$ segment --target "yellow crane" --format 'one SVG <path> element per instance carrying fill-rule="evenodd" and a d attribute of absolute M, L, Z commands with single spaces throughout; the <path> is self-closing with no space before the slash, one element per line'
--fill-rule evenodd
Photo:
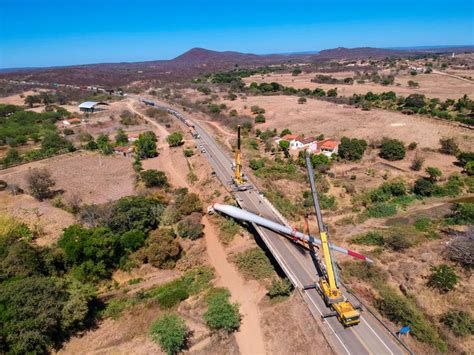
<path fill-rule="evenodd" d="M 317 284 L 306 286 L 305 289 L 316 288 L 323 298 L 327 306 L 331 308 L 334 312 L 324 316 L 337 316 L 338 320 L 345 326 L 350 326 L 357 325 L 360 321 L 360 312 L 348 301 L 347 301 L 339 287 L 337 268 L 332 252 L 329 246 L 329 237 L 326 226 L 323 221 L 317 193 L 314 180 L 314 174 L 309 152 L 307 150 L 305 158 L 310 183 L 314 206 L 316 214 L 321 243 L 324 259 L 324 277 L 320 277 Z"/>
<path fill-rule="evenodd" d="M 248 184 L 247 180 L 242 171 L 241 150 L 241 129 L 240 124 L 237 128 L 237 147 L 235 150 L 234 160 L 233 167 L 234 173 L 233 180 L 233 184 L 235 189 L 240 191 L 244 191 L 252 188 L 252 185 Z"/>

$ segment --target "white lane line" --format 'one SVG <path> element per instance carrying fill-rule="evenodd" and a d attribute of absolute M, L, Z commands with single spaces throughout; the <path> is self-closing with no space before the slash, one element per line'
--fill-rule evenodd
<path fill-rule="evenodd" d="M 351 354 L 349 350 L 347 348 L 342 340 L 335 331 L 329 322 L 326 321 L 325 323 L 327 324 L 333 333 L 337 338 L 343 347 L 349 355 Z M 317 305 L 309 295 L 307 295 L 308 299 L 310 300 L 321 315 L 322 317 L 323 315 L 323 314 L 319 309 Z"/>
<path fill-rule="evenodd" d="M 350 352 L 342 340 L 335 331 L 334 329 L 328 321 L 327 321 L 323 323 L 326 323 L 332 332 L 336 337 L 346 351 L 348 355 L 352 354 Z M 298 258 L 293 253 L 290 247 L 285 248 L 290 252 L 302 269 L 302 271 L 311 277 L 310 275 L 300 262 Z M 311 301 L 311 302 L 317 310 L 322 317 L 324 315 L 323 314 L 316 303 L 315 302 L 311 297 L 307 291 L 306 293 L 307 298 Z M 257 207 L 252 200 L 252 199 L 248 198 L 249 201 L 256 209 Z M 279 253 L 275 251 L 274 256 L 275 256 Z M 266 235 L 265 238 L 269 240 L 272 238 L 268 238 Z M 270 241 L 269 242 L 271 245 Z"/>
<path fill-rule="evenodd" d="M 384 341 L 381 339 L 375 331 L 363 317 L 361 317 L 362 321 L 365 322 L 365 323 L 371 330 L 380 341 L 387 349 L 392 355 L 394 354 Z"/>

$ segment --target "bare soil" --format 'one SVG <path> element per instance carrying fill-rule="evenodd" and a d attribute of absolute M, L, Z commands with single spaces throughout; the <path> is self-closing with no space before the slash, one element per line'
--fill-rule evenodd
<path fill-rule="evenodd" d="M 28 195 L 24 194 L 13 196 L 4 191 L 0 191 L 0 213 L 8 214 L 18 218 L 23 222 L 29 226 L 31 230 L 35 231 L 38 235 L 34 242 L 40 245 L 50 245 L 57 241 L 63 229 L 75 222 L 74 216 L 68 212 L 52 206 L 48 201 L 39 201 Z"/>
<path fill-rule="evenodd" d="M 7 181 L 10 184 L 17 184 L 26 191 L 28 190 L 26 179 L 29 170 L 36 168 L 47 168 L 51 173 L 53 178 L 56 182 L 55 190 L 63 191 L 64 202 L 75 196 L 79 197 L 83 204 L 98 204 L 116 200 L 124 196 L 131 195 L 134 193 L 134 175 L 131 159 L 117 156 L 103 156 L 97 153 L 87 152 L 82 151 L 63 155 L 6 169 L 0 171 L 0 179 Z"/>

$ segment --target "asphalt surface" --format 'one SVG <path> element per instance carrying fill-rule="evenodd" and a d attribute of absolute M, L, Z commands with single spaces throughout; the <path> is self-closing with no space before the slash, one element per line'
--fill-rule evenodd
<path fill-rule="evenodd" d="M 323 300 L 316 290 L 302 291 L 303 297 L 316 320 L 324 323 L 327 327 L 326 336 L 337 354 L 403 354 L 407 353 L 388 331 L 367 311 L 361 311 L 361 324 L 345 329 L 335 317 L 322 319 L 321 315 L 330 313 Z M 303 286 L 311 284 L 317 281 L 318 275 L 315 264 L 308 251 L 284 237 L 270 230 L 254 225 L 255 228 L 287 276 L 297 288 L 301 290 Z M 210 134 L 197 122 L 193 121 L 194 127 L 200 138 L 196 140 L 197 144 L 203 146 L 206 150 L 205 154 L 219 179 L 224 185 L 229 185 L 232 180 L 232 161 L 224 148 L 220 146 Z M 287 222 L 261 193 L 255 189 L 251 190 L 236 192 L 235 196 L 240 206 L 244 209 L 280 223 L 287 225 Z M 354 304 L 359 304 L 352 296 L 344 292 L 347 298 Z M 174 111 L 173 113 L 178 119 L 183 119 L 180 113 Z"/>

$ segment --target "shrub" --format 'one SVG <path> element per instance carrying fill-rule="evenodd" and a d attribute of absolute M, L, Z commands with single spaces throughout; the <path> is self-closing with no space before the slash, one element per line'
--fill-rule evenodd
<path fill-rule="evenodd" d="M 417 88 L 419 87 L 419 83 L 415 81 L 409 80 L 408 82 L 408 86 L 411 88 Z"/>
<path fill-rule="evenodd" d="M 422 167 L 424 162 L 424 158 L 421 156 L 417 154 L 416 154 L 414 158 L 410 167 L 410 169 L 414 170 L 415 171 L 420 171 Z"/>
<path fill-rule="evenodd" d="M 267 292 L 267 294 L 270 298 L 283 297 L 289 296 L 291 294 L 293 287 L 291 283 L 288 279 L 273 279 L 272 284 L 268 287 Z"/>
<path fill-rule="evenodd" d="M 23 159 L 16 149 L 9 149 L 5 157 L 1 160 L 2 164 L 6 167 L 20 163 L 24 160 Z"/>
<path fill-rule="evenodd" d="M 167 136 L 166 140 L 168 143 L 170 147 L 176 147 L 181 145 L 182 143 L 183 145 L 183 136 L 181 132 L 175 132 Z"/>
<path fill-rule="evenodd" d="M 380 267 L 375 264 L 370 264 L 365 262 L 355 261 L 348 261 L 343 263 L 342 270 L 342 275 L 346 278 L 355 277 L 362 281 L 369 282 L 376 287 L 385 283 L 388 277 L 386 272 L 383 271 Z"/>
<path fill-rule="evenodd" d="M 474 176 L 474 161 L 471 161 L 467 163 L 466 164 L 464 167 L 464 170 L 468 176 Z"/>
<path fill-rule="evenodd" d="M 266 119 L 264 115 L 262 114 L 258 114 L 255 118 L 255 123 L 265 123 L 266 121 Z"/>
<path fill-rule="evenodd" d="M 120 238 L 120 244 L 123 249 L 127 252 L 132 252 L 137 250 L 144 245 L 145 241 L 145 235 L 142 231 L 136 230 L 132 230 L 125 232 Z"/>
<path fill-rule="evenodd" d="M 454 289 L 454 288 L 459 281 L 459 277 L 452 268 L 445 264 L 440 265 L 431 268 L 431 274 L 428 280 L 428 286 L 435 288 L 444 293 Z"/>
<path fill-rule="evenodd" d="M 194 150 L 190 149 L 184 149 L 183 153 L 185 157 L 190 157 L 194 155 Z"/>
<path fill-rule="evenodd" d="M 428 321 L 423 313 L 406 298 L 390 288 L 385 286 L 379 289 L 380 298 L 375 301 L 375 304 L 379 311 L 386 316 L 392 321 L 402 325 L 411 325 L 411 334 L 417 339 L 421 341 L 432 345 L 442 352 L 447 351 L 447 345 L 439 336 L 432 324 Z"/>
<path fill-rule="evenodd" d="M 457 203 L 453 206 L 451 216 L 447 219 L 449 223 L 461 225 L 469 225 L 474 224 L 474 203 Z"/>
<path fill-rule="evenodd" d="M 280 134 L 280 137 L 282 137 L 288 134 L 289 134 L 293 133 L 287 128 L 286 128 L 282 130 Z"/>
<path fill-rule="evenodd" d="M 298 100 L 298 104 L 305 104 L 307 101 L 308 100 L 304 97 L 300 97 Z"/>
<path fill-rule="evenodd" d="M 380 150 L 380 157 L 391 161 L 400 160 L 404 158 L 406 153 L 406 149 L 404 145 L 401 141 L 394 139 L 384 139 L 381 145 Z"/>
<path fill-rule="evenodd" d="M 168 186 L 168 182 L 166 174 L 162 171 L 152 169 L 151 169 L 140 172 L 140 176 L 144 183 L 147 188 L 156 187 L 164 187 Z"/>
<path fill-rule="evenodd" d="M 421 178 L 417 180 L 416 181 L 413 190 L 416 195 L 423 197 L 428 197 L 432 195 L 434 191 L 435 187 L 435 184 L 431 181 L 425 178 Z"/>
<path fill-rule="evenodd" d="M 451 310 L 447 312 L 442 315 L 441 320 L 456 336 L 461 337 L 468 335 L 474 335 L 474 320 L 468 312 Z"/>
<path fill-rule="evenodd" d="M 150 335 L 153 341 L 160 344 L 161 348 L 169 355 L 176 354 L 185 347 L 187 339 L 188 333 L 184 320 L 176 314 L 168 314 L 158 317 L 150 328 Z"/>
<path fill-rule="evenodd" d="M 265 163 L 263 159 L 252 159 L 249 161 L 249 165 L 252 170 L 258 170 L 264 167 L 265 165 Z"/>
<path fill-rule="evenodd" d="M 353 161 L 361 159 L 367 147 L 367 142 L 362 139 L 351 139 L 347 137 L 342 137 L 341 142 L 339 146 L 339 155 L 344 159 L 348 160 Z"/>
<path fill-rule="evenodd" d="M 376 231 L 372 231 L 355 237 L 351 240 L 351 242 L 357 244 L 366 245 L 383 246 L 384 244 L 384 238 L 382 234 L 380 232 Z"/>
<path fill-rule="evenodd" d="M 374 218 L 381 218 L 396 215 L 397 211 L 396 206 L 395 204 L 380 203 L 377 203 L 372 206 L 366 209 L 365 213 L 367 217 Z"/>
<path fill-rule="evenodd" d="M 204 226 L 191 216 L 188 216 L 178 223 L 177 228 L 176 226 L 177 233 L 180 237 L 184 238 L 188 238 L 192 240 L 195 240 L 203 236 L 203 230 Z"/>
<path fill-rule="evenodd" d="M 434 167 L 427 167 L 425 171 L 429 176 L 429 179 L 434 182 L 440 177 L 442 176 L 442 173 L 438 168 Z"/>
<path fill-rule="evenodd" d="M 417 146 L 417 143 L 415 142 L 411 142 L 408 146 L 408 150 L 415 150 Z"/>
<path fill-rule="evenodd" d="M 206 297 L 208 308 L 204 314 L 204 318 L 210 329 L 217 330 L 225 330 L 230 332 L 237 330 L 240 326 L 240 320 L 239 307 L 237 303 L 233 304 L 229 302 L 229 292 L 225 289 L 212 289 Z"/>
<path fill-rule="evenodd" d="M 395 251 L 401 251 L 407 249 L 413 245 L 413 241 L 411 240 L 411 236 L 407 235 L 403 233 L 399 233 L 395 232 L 386 238 L 386 243 L 388 247 Z"/>
<path fill-rule="evenodd" d="M 237 110 L 233 109 L 231 111 L 230 109 L 229 115 L 230 117 L 234 117 L 238 116 L 238 114 Z"/>
<path fill-rule="evenodd" d="M 417 219 L 416 219 L 414 223 L 414 226 L 416 230 L 424 232 L 427 231 L 431 224 L 431 220 L 429 218 L 425 217 L 421 217 Z"/>
<path fill-rule="evenodd" d="M 269 260 L 263 251 L 258 247 L 254 247 L 236 255 L 235 261 L 239 269 L 243 274 L 246 278 L 257 279 L 263 279 L 268 277 L 272 275 L 274 271 L 273 267 Z"/>
<path fill-rule="evenodd" d="M 263 114 L 265 113 L 265 109 L 260 107 L 256 105 L 252 106 L 251 107 L 251 112 L 254 114 Z"/>
<path fill-rule="evenodd" d="M 37 168 L 30 171 L 27 176 L 27 180 L 28 186 L 31 192 L 32 196 L 41 201 L 52 196 L 53 192 L 51 189 L 56 183 L 52 177 L 50 171 L 44 168 Z"/>
<path fill-rule="evenodd" d="M 182 191 L 185 193 L 179 193 L 176 199 L 174 204 L 176 207 L 177 214 L 181 216 L 185 216 L 189 215 L 194 212 L 202 212 L 202 203 L 198 195 L 194 193 L 187 193 L 187 188 L 186 191 Z"/>
<path fill-rule="evenodd" d="M 439 140 L 440 146 L 440 152 L 444 154 L 450 155 L 454 155 L 458 154 L 459 150 L 459 148 L 454 138 L 443 138 Z"/>

